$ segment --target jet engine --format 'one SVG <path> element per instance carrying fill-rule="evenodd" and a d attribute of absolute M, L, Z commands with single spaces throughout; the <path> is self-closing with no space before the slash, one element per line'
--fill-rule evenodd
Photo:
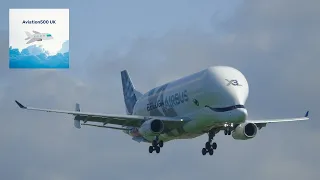
<path fill-rule="evenodd" d="M 139 133 L 143 136 L 152 136 L 159 135 L 164 129 L 164 125 L 162 121 L 161 120 L 153 119 L 154 120 L 149 120 L 144 122 L 139 129 Z"/>
<path fill-rule="evenodd" d="M 237 140 L 245 140 L 250 139 L 255 137 L 258 129 L 256 125 L 253 123 L 243 123 L 239 125 L 238 125 L 232 133 L 232 137 Z"/>

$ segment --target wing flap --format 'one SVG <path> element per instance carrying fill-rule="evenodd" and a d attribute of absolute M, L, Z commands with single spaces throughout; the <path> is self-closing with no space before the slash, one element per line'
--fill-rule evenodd
<path fill-rule="evenodd" d="M 118 127 L 106 126 L 102 125 L 88 124 L 80 124 L 82 125 L 89 126 L 98 127 L 111 129 L 120 130 L 129 130 L 132 128 L 126 128 Z"/>

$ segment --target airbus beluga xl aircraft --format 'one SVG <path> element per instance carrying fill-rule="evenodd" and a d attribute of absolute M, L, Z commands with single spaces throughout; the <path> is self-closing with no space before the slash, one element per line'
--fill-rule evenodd
<path fill-rule="evenodd" d="M 121 75 L 124 99 L 127 115 L 105 114 L 86 112 L 81 112 L 79 104 L 76 104 L 75 111 L 68 111 L 27 107 L 16 101 L 19 107 L 23 109 L 30 110 L 70 114 L 74 116 L 74 127 L 79 128 L 83 125 L 121 130 L 132 137 L 133 141 L 150 143 L 149 149 L 149 153 L 155 152 L 159 153 L 165 142 L 176 139 L 190 139 L 204 134 L 208 134 L 208 140 L 205 144 L 202 150 L 203 155 L 212 154 L 217 147 L 217 143 L 213 141 L 214 136 L 221 131 L 226 135 L 230 135 L 237 140 L 247 140 L 255 137 L 258 131 L 269 123 L 274 123 L 296 121 L 309 120 L 307 111 L 304 117 L 281 119 L 257 120 L 251 120 L 247 119 L 247 111 L 245 104 L 249 91 L 247 80 L 241 72 L 231 67 L 223 66 L 211 67 L 196 73 L 168 83 L 152 89 L 144 94 L 137 91 L 133 85 L 126 70 L 122 71 Z M 107 124 L 117 125 L 119 126 L 107 126 Z"/>

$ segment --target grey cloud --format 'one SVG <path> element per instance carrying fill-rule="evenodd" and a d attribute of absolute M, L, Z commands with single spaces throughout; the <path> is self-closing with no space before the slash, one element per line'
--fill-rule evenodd
<path fill-rule="evenodd" d="M 162 179 L 183 178 L 187 179 L 204 178 L 277 179 L 317 179 L 319 175 L 319 131 L 318 94 L 320 87 L 314 80 L 318 76 L 319 58 L 319 23 L 317 18 L 320 14 L 318 1 L 311 1 L 303 3 L 299 1 L 273 0 L 267 3 L 263 1 L 244 1 L 232 18 L 224 22 L 213 23 L 218 33 L 205 33 L 195 27 L 184 31 L 174 30 L 159 38 L 137 38 L 125 54 L 113 49 L 86 59 L 85 79 L 75 77 L 76 70 L 72 69 L 68 72 L 52 71 L 12 71 L 7 69 L 7 32 L 1 33 L 0 51 L 1 67 L 0 113 L 1 117 L 0 138 L 2 147 L 0 151 L 0 174 L 7 179 L 90 179 L 94 178 L 127 179 L 143 179 L 147 178 Z M 128 69 L 132 79 L 138 89 L 145 91 L 154 86 L 213 65 L 230 65 L 242 71 L 249 81 L 250 91 L 248 106 L 250 118 L 263 118 L 286 117 L 303 115 L 304 111 L 310 108 L 312 121 L 269 125 L 260 132 L 256 138 L 248 141 L 236 141 L 221 134 L 217 135 L 218 149 L 213 157 L 201 156 L 201 149 L 208 137 L 204 136 L 191 140 L 167 142 L 160 155 L 148 154 L 146 144 L 138 144 L 120 132 L 90 127 L 77 130 L 73 126 L 72 117 L 62 115 L 33 112 L 25 112 L 17 108 L 13 102 L 16 98 L 29 105 L 53 108 L 72 109 L 75 102 L 80 102 L 85 111 L 117 113 L 125 113 L 122 100 L 119 70 Z"/>

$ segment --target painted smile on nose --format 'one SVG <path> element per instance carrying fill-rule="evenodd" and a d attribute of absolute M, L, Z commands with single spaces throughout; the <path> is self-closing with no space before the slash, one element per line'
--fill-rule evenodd
<path fill-rule="evenodd" d="M 235 105 L 226 107 L 218 108 L 214 108 L 207 105 L 204 107 L 206 107 L 215 112 L 226 112 L 230 111 L 230 113 L 232 113 L 234 118 L 236 118 L 236 119 L 241 121 L 246 120 L 247 116 L 247 110 L 246 110 L 244 105 Z"/>
<path fill-rule="evenodd" d="M 219 112 L 223 112 L 230 111 L 236 109 L 242 108 L 245 109 L 245 106 L 243 105 L 235 105 L 226 107 L 218 108 L 214 108 L 207 105 L 204 107 L 206 107 L 212 110 L 212 111 Z"/>

